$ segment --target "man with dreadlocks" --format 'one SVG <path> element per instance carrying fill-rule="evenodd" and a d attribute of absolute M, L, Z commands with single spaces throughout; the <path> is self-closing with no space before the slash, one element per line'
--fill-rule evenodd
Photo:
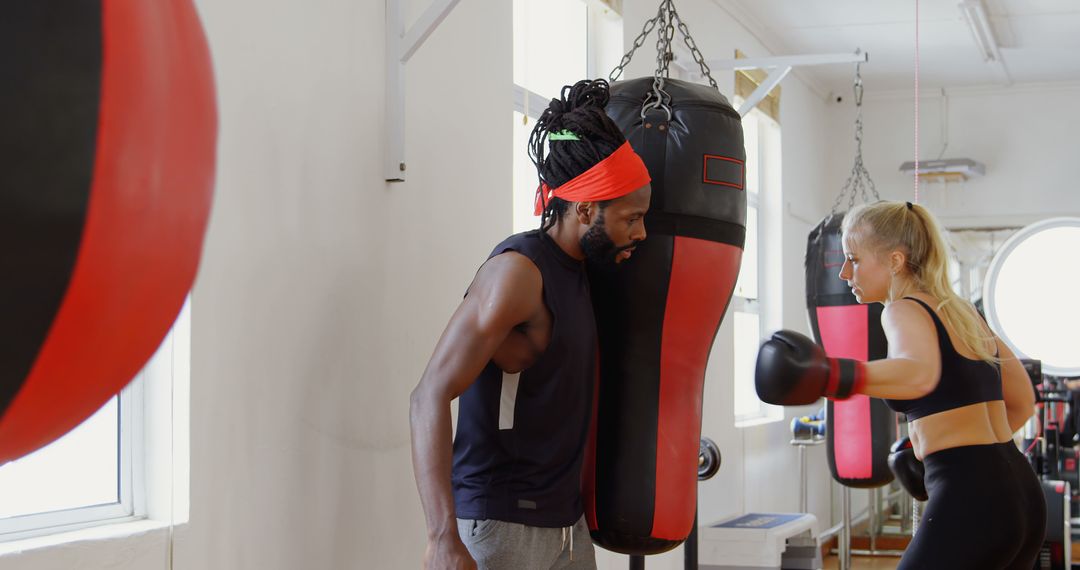
<path fill-rule="evenodd" d="M 499 244 L 478 271 L 463 300 L 451 318 L 412 397 L 410 409 L 414 471 L 427 522 L 426 568 L 595 568 L 594 552 L 584 519 L 580 488 L 582 464 L 592 409 L 597 338 L 584 261 L 611 266 L 629 259 L 636 244 L 647 237 L 643 220 L 652 196 L 648 171 L 604 110 L 610 94 L 607 81 L 595 80 L 564 87 L 540 117 L 530 137 L 529 152 L 540 177 L 535 212 L 542 216 L 540 229 L 514 235 Z M 450 401 L 460 396 L 457 432 L 452 447 Z"/>

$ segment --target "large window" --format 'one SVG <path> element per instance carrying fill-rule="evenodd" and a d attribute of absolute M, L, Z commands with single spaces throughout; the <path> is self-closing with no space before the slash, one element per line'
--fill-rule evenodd
<path fill-rule="evenodd" d="M 170 435 L 165 441 L 172 441 L 171 432 L 172 406 L 175 392 L 173 371 L 187 368 L 189 313 L 186 304 L 173 329 L 147 365 L 120 394 L 112 398 L 96 413 L 62 438 L 31 454 L 0 467 L 0 542 L 70 530 L 100 524 L 146 517 L 146 458 L 151 455 L 145 442 L 158 440 L 154 433 L 162 430 L 152 427 L 153 414 L 165 415 Z"/>
<path fill-rule="evenodd" d="M 1080 248 L 1080 218 L 1050 218 L 1023 228 L 1009 239 L 994 258 L 987 276 L 984 299 L 987 317 L 991 326 L 1018 356 L 1042 360 L 1042 370 L 1047 374 L 1072 377 L 1080 375 L 1080 335 L 1075 331 L 1080 318 L 1080 304 L 1076 300 L 1075 292 L 1080 279 L 1080 258 L 1076 253 Z"/>
<path fill-rule="evenodd" d="M 527 142 L 535 120 L 546 107 L 550 99 L 558 97 L 562 87 L 586 78 L 605 78 L 622 58 L 622 19 L 616 12 L 597 3 L 580 0 L 514 0 L 514 94 L 513 230 L 517 232 L 537 228 L 540 220 L 532 214 L 537 182 L 536 171 L 526 152 Z"/>
<path fill-rule="evenodd" d="M 744 144 L 746 152 L 746 195 L 747 199 L 746 238 L 740 272 L 736 285 L 729 315 L 733 328 L 733 345 L 734 410 L 737 426 L 773 420 L 782 417 L 782 409 L 763 403 L 758 399 L 754 385 L 754 374 L 757 352 L 769 320 L 763 312 L 763 305 L 775 306 L 778 301 L 771 293 L 778 290 L 775 279 L 769 280 L 775 254 L 769 251 L 780 244 L 765 241 L 778 238 L 779 232 L 767 232 L 770 224 L 765 223 L 775 215 L 776 196 L 780 191 L 780 125 L 756 107 L 743 118 Z M 736 109 L 742 104 L 738 97 L 734 99 Z M 762 304 L 763 297 L 768 297 L 771 302 Z"/>

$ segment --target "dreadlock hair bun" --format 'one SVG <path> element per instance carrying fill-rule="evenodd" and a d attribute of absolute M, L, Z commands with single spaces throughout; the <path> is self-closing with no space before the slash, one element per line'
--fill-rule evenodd
<path fill-rule="evenodd" d="M 610 98 L 609 84 L 604 79 L 580 81 L 570 86 L 563 86 L 559 99 L 552 99 L 538 120 L 530 136 L 529 145 L 530 157 L 537 168 L 541 180 L 554 189 L 584 172 L 609 155 L 626 141 L 624 136 L 604 110 Z M 580 140 L 568 140 L 548 141 L 548 134 L 564 130 L 574 133 Z"/>
<path fill-rule="evenodd" d="M 602 79 L 580 81 L 562 88 L 559 98 L 552 99 L 536 123 L 530 135 L 528 149 L 530 158 L 537 169 L 539 182 L 552 188 L 556 188 L 589 169 L 611 154 L 625 142 L 625 138 L 619 128 L 606 113 L 605 108 L 610 98 L 610 90 L 608 82 Z M 543 212 L 541 227 L 547 229 L 567 210 L 568 202 L 554 197 Z M 581 140 L 548 140 L 549 134 L 566 130 L 576 135 Z"/>

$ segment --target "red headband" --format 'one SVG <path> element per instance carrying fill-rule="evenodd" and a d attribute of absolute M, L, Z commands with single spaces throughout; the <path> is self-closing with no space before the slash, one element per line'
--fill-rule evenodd
<path fill-rule="evenodd" d="M 571 202 L 599 201 L 615 199 L 627 195 L 650 182 L 651 178 L 646 167 L 641 159 L 633 150 L 628 142 L 624 142 L 618 149 L 589 169 L 553 190 L 546 184 L 542 184 L 537 191 L 535 203 L 534 215 L 540 215 L 546 207 L 552 196 Z"/>

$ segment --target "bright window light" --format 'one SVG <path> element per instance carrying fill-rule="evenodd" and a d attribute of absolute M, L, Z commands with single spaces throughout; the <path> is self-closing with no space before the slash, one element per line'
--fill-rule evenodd
<path fill-rule="evenodd" d="M 755 107 L 742 121 L 744 141 L 744 147 L 746 151 L 745 164 L 745 191 L 750 195 L 756 195 L 760 185 L 760 145 L 759 134 L 763 113 Z M 736 109 L 742 103 L 737 97 L 735 101 Z"/>
<path fill-rule="evenodd" d="M 761 414 L 761 403 L 756 394 L 754 379 L 757 352 L 760 345 L 760 319 L 758 313 L 743 312 L 737 311 L 732 314 L 734 330 L 734 412 L 736 417 L 742 417 L 753 416 Z"/>
<path fill-rule="evenodd" d="M 113 397 L 95 414 L 57 441 L 29 455 L 0 467 L 0 519 L 66 509 L 78 508 L 118 502 L 119 479 L 118 435 L 119 425 L 119 397 Z"/>
<path fill-rule="evenodd" d="M 563 86 L 571 84 L 586 77 L 588 65 L 588 6 L 581 0 L 514 0 L 514 83 L 528 90 L 548 98 L 556 97 Z"/>
<path fill-rule="evenodd" d="M 1080 320 L 1080 304 L 1076 294 L 1080 278 L 1080 218 L 1056 218 L 1034 224 L 1018 231 L 1002 248 L 993 261 L 987 276 L 984 300 L 988 320 L 995 330 L 1018 356 L 1041 360 L 1043 370 L 1050 375 L 1080 376 L 1080 332 L 1076 327 Z"/>
<path fill-rule="evenodd" d="M 747 201 L 746 220 L 746 234 L 739 274 L 736 282 L 730 316 L 734 330 L 733 359 L 732 365 L 734 409 L 736 426 L 748 426 L 783 418 L 782 408 L 768 405 L 758 399 L 754 384 L 754 367 L 763 332 L 763 320 L 769 317 L 762 312 L 761 296 L 770 294 L 765 282 L 768 274 L 766 260 L 770 251 L 761 249 L 771 245 L 762 241 L 762 221 L 775 213 L 765 208 L 780 202 L 772 196 L 780 192 L 781 146 L 781 127 L 756 107 L 742 119 L 745 154 L 745 189 Z M 733 103 L 737 108 L 742 103 L 737 97 Z M 769 303 L 774 304 L 778 301 L 769 296 Z"/>
<path fill-rule="evenodd" d="M 758 282 L 759 278 L 758 265 L 759 258 L 758 245 L 758 208 L 748 206 L 746 214 L 746 236 L 740 269 L 736 284 L 734 295 L 750 299 L 758 299 Z"/>
<path fill-rule="evenodd" d="M 540 218 L 534 215 L 534 206 L 535 194 L 538 183 L 537 172 L 527 153 L 527 145 L 531 131 L 534 125 L 534 121 L 525 122 L 525 115 L 514 110 L 513 115 L 513 205 L 513 231 L 516 233 L 539 228 Z"/>
<path fill-rule="evenodd" d="M 622 58 L 622 17 L 612 10 L 580 0 L 514 0 L 513 13 L 515 96 L 523 103 L 515 105 L 513 116 L 513 181 L 512 219 L 514 233 L 539 228 L 539 218 L 533 215 L 535 193 L 538 184 L 536 171 L 527 154 L 527 141 L 535 123 L 549 100 L 560 95 L 562 87 L 589 77 L 606 77 Z"/>

